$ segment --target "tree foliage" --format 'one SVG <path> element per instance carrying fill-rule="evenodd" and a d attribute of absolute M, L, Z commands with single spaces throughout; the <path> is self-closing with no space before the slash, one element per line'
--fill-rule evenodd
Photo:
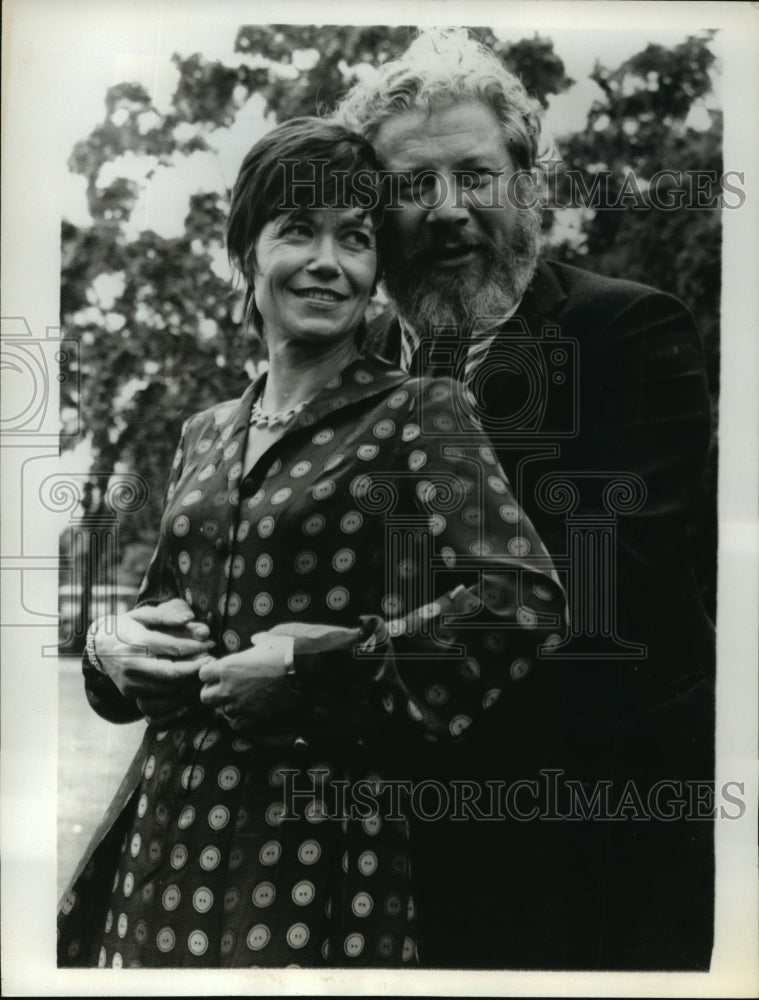
<path fill-rule="evenodd" d="M 604 95 L 590 107 L 586 128 L 562 143 L 564 180 L 568 169 L 582 175 L 586 192 L 601 178 L 604 203 L 619 208 L 599 208 L 584 221 L 581 245 L 561 241 L 553 250 L 565 260 L 612 275 L 639 281 L 671 291 L 686 302 L 699 320 L 707 348 L 711 388 L 717 396 L 718 367 L 721 223 L 718 202 L 722 172 L 722 115 L 710 110 L 708 127 L 697 129 L 687 123 L 692 108 L 711 91 L 710 71 L 714 62 L 709 33 L 702 37 L 690 37 L 673 49 L 651 44 L 613 71 L 597 63 L 591 76 Z M 649 189 L 651 179 L 664 172 L 663 183 L 656 183 L 654 196 Z M 570 194 L 566 182 L 560 190 L 563 198 L 569 200 Z"/>
<path fill-rule="evenodd" d="M 157 532 L 163 488 L 182 420 L 192 412 L 241 392 L 257 360 L 255 344 L 239 331 L 240 291 L 232 286 L 224 267 L 224 229 L 229 193 L 221 182 L 191 194 L 182 232 L 168 237 L 143 226 L 134 236 L 134 215 L 142 184 L 196 155 L 214 153 L 256 99 L 267 122 L 329 111 L 366 65 L 377 66 L 405 50 L 414 34 L 414 27 L 366 26 L 246 25 L 237 32 L 235 60 L 226 65 L 197 54 L 172 57 L 179 76 L 169 111 L 159 112 L 143 87 L 127 81 L 107 91 L 104 122 L 73 148 L 69 169 L 85 177 L 92 224 L 84 229 L 64 222 L 61 309 L 67 336 L 80 340 L 78 379 L 68 379 L 62 401 L 64 418 L 76 408 L 93 450 L 93 484 L 101 489 L 114 472 L 136 472 L 149 484 L 149 503 L 120 526 L 130 576 L 137 578 Z M 707 38 L 691 38 L 671 50 L 653 44 L 612 71 L 597 64 L 592 76 L 603 94 L 591 108 L 585 130 L 564 139 L 565 166 L 582 171 L 589 183 L 600 169 L 608 171 L 615 186 L 631 171 L 643 181 L 662 168 L 720 170 L 721 123 L 715 113 L 708 129 L 696 130 L 685 122 L 693 105 L 708 92 L 712 55 Z M 576 238 L 555 240 L 555 253 L 564 259 L 673 290 L 694 308 L 706 333 L 716 375 L 719 278 L 719 218 L 716 212 L 634 210 L 584 213 Z M 550 40 L 536 36 L 509 44 L 484 27 L 469 30 L 495 51 L 543 105 L 572 85 Z M 137 181 L 125 167 L 139 156 L 144 175 Z"/>

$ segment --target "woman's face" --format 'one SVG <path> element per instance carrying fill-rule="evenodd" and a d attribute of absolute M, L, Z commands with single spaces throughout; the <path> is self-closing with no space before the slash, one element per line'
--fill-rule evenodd
<path fill-rule="evenodd" d="M 301 215 L 277 217 L 263 227 L 256 241 L 253 283 L 256 306 L 262 317 L 264 336 L 270 347 L 286 341 L 333 342 L 351 338 L 363 317 L 365 308 L 373 289 L 377 266 L 376 246 L 373 223 L 370 216 L 357 210 L 315 209 Z"/>

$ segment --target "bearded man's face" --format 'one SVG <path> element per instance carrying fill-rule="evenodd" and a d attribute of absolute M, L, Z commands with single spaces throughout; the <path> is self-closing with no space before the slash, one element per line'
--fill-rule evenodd
<path fill-rule="evenodd" d="M 476 317 L 496 317 L 510 311 L 524 293 L 534 273 L 540 245 L 540 208 L 531 205 L 517 174 L 500 125 L 493 111 L 480 101 L 465 101 L 437 111 L 409 110 L 383 121 L 374 142 L 383 169 L 413 178 L 396 184 L 400 207 L 389 207 L 383 228 L 385 284 L 401 313 L 421 333 L 431 332 L 436 326 L 457 326 L 467 331 Z"/>

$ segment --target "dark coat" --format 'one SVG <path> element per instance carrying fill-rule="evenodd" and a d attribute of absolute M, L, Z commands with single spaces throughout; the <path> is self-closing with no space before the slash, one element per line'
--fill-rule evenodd
<path fill-rule="evenodd" d="M 670 780 L 687 796 L 686 780 L 707 783 L 713 778 L 713 627 L 704 611 L 693 569 L 691 529 L 701 492 L 710 436 L 710 410 L 700 338 L 692 316 L 677 298 L 635 283 L 606 278 L 566 265 L 542 261 L 515 317 L 497 334 L 473 384 L 477 410 L 519 500 L 541 534 L 567 584 L 572 615 L 571 635 L 515 714 L 504 705 L 500 738 L 472 744 L 462 772 L 512 782 L 539 778 L 541 790 L 551 782 L 540 769 L 560 772 L 556 780 L 577 779 L 591 798 L 597 781 L 612 780 L 617 796 L 631 780 L 647 804 L 655 783 Z M 709 821 L 662 822 L 651 816 L 638 822 L 534 820 L 504 827 L 428 828 L 429 897 L 440 919 L 430 946 L 439 965 L 556 968 L 708 968 L 712 936 L 713 856 Z M 459 375 L 467 344 L 439 337 L 437 349 L 423 344 L 414 364 L 429 372 Z M 440 894 L 434 868 L 453 851 L 471 858 L 471 870 L 459 889 Z M 397 357 L 400 333 L 398 322 L 382 318 L 371 331 L 374 346 L 387 357 Z M 456 923 L 455 908 L 476 895 L 482 926 Z"/>

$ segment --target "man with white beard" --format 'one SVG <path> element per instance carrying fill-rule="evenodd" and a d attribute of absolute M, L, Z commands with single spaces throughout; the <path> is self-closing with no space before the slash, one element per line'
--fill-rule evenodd
<path fill-rule="evenodd" d="M 495 56 L 460 31 L 423 32 L 400 59 L 383 64 L 374 79 L 357 83 L 337 109 L 335 117 L 372 141 L 394 192 L 382 231 L 385 286 L 394 306 L 370 331 L 373 347 L 415 373 L 448 374 L 462 382 L 462 405 L 473 405 L 522 504 L 541 534 L 568 586 L 572 618 L 567 641 L 548 658 L 526 665 L 517 698 L 501 699 L 492 727 L 460 736 L 443 777 L 503 790 L 501 819 L 419 821 L 417 873 L 425 890 L 418 903 L 433 931 L 419 948 L 423 965 L 466 968 L 709 969 L 713 932 L 713 832 L 709 812 L 694 805 L 693 788 L 711 794 L 714 768 L 713 627 L 703 609 L 692 567 L 690 532 L 710 438 L 710 412 L 700 338 L 692 317 L 682 302 L 652 288 L 549 261 L 541 256 L 541 196 L 551 150 L 541 131 L 541 108 Z"/>

